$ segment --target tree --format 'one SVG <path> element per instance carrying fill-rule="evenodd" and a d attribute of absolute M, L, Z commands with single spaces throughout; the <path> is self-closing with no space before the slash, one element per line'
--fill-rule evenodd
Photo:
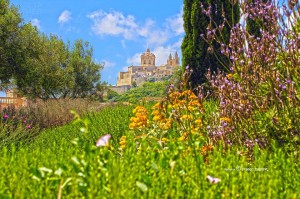
<path fill-rule="evenodd" d="M 16 80 L 19 91 L 24 95 L 30 98 L 40 98 L 44 100 L 51 99 L 72 97 L 73 98 L 93 96 L 95 98 L 99 99 L 99 91 L 101 91 L 100 76 L 101 65 L 92 61 L 93 55 L 93 51 L 87 42 L 85 43 L 81 40 L 76 40 L 71 50 L 68 42 L 67 44 L 56 35 L 52 35 L 48 36 L 40 33 L 37 29 L 30 24 L 26 24 L 22 30 L 22 37 L 24 38 L 23 45 L 27 52 L 25 60 L 20 67 L 23 71 L 16 75 Z"/>
<path fill-rule="evenodd" d="M 73 85 L 72 73 L 73 69 L 68 65 L 69 50 L 68 44 L 66 44 L 57 36 L 53 35 L 47 36 L 39 32 L 36 27 L 34 27 L 30 24 L 25 24 L 21 31 L 22 41 L 22 52 L 26 52 L 22 63 L 20 63 L 20 70 L 14 76 L 19 92 L 20 92 L 30 98 L 35 98 L 37 97 L 46 100 L 50 98 L 65 98 L 70 91 L 70 89 Z"/>
<path fill-rule="evenodd" d="M 222 71 L 227 70 L 229 63 L 229 59 L 225 56 L 221 54 L 221 48 L 220 43 L 215 40 L 209 41 L 204 38 L 208 31 L 219 28 L 219 26 L 223 26 L 215 33 L 216 39 L 221 39 L 225 44 L 229 43 L 230 32 L 232 25 L 238 22 L 239 18 L 239 7 L 238 2 L 232 4 L 230 0 L 184 0 L 184 12 L 183 16 L 184 20 L 184 28 L 186 33 L 181 47 L 183 57 L 182 59 L 183 67 L 189 66 L 193 71 L 190 78 L 192 88 L 194 88 L 201 84 L 206 82 L 205 74 L 209 68 L 213 71 L 222 70 Z M 226 18 L 226 23 L 223 19 Z M 204 12 L 211 12 L 208 14 Z"/>
<path fill-rule="evenodd" d="M 207 0 L 184 0 L 184 11 L 183 15 L 184 23 L 184 27 L 186 35 L 185 36 L 181 47 L 182 51 L 182 65 L 184 68 L 188 66 L 194 70 L 190 78 L 191 84 L 193 88 L 200 84 L 204 82 L 204 75 L 208 67 L 208 65 L 205 60 L 207 60 L 208 55 L 207 50 L 209 46 L 205 40 L 200 37 L 200 35 L 205 33 L 205 31 L 209 24 L 209 17 L 202 13 L 201 3 L 207 6 Z"/>
<path fill-rule="evenodd" d="M 1 83 L 5 83 L 9 82 L 16 70 L 18 70 L 18 64 L 23 60 L 19 60 L 22 58 L 20 51 L 20 37 L 19 39 L 20 28 L 22 24 L 22 19 L 19 12 L 17 8 L 9 5 L 9 0 L 0 0 L 0 64 L 0 79 Z"/>
<path fill-rule="evenodd" d="M 81 40 L 77 40 L 74 45 L 70 53 L 70 58 L 69 63 L 73 70 L 74 85 L 71 92 L 71 97 L 75 98 L 78 97 L 85 97 L 89 95 L 97 82 L 100 80 L 100 70 L 103 69 L 103 66 L 97 63 L 96 63 L 92 60 L 93 56 L 93 48 L 91 47 L 90 46 L 88 42 L 84 42 Z"/>

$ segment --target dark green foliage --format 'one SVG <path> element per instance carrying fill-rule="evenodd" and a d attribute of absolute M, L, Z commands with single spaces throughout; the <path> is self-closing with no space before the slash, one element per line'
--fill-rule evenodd
<path fill-rule="evenodd" d="M 9 0 L 0 0 L 0 54 L 0 86 L 12 84 L 17 85 L 19 94 L 31 98 L 39 98 L 45 100 L 59 98 L 65 98 L 70 97 L 75 98 L 93 96 L 93 98 L 100 98 L 95 95 L 101 91 L 102 84 L 100 84 L 100 70 L 104 67 L 93 61 L 93 49 L 88 42 L 84 42 L 80 39 L 75 41 L 74 45 L 70 48 L 69 41 L 67 44 L 58 36 L 52 34 L 48 36 L 40 32 L 33 26 L 29 23 L 23 25 L 21 16 L 17 9 L 9 4 Z"/>
<path fill-rule="evenodd" d="M 20 14 L 17 8 L 9 5 L 9 0 L 0 0 L 0 64 L 0 82 L 8 82 L 9 80 L 18 69 L 18 65 L 22 60 L 22 55 L 20 47 L 21 43 L 20 36 L 20 28 L 22 21 Z"/>
<path fill-rule="evenodd" d="M 184 28 L 186 33 L 181 47 L 183 58 L 182 57 L 183 68 L 189 66 L 193 71 L 190 78 L 192 88 L 194 88 L 201 84 L 206 82 L 205 74 L 209 68 L 213 71 L 221 70 L 223 71 L 228 69 L 229 59 L 225 56 L 221 54 L 220 44 L 215 41 L 207 41 L 201 36 L 205 36 L 207 32 L 207 28 L 212 29 L 218 28 L 220 25 L 225 24 L 224 25 L 215 36 L 226 44 L 229 44 L 230 32 L 232 25 L 238 22 L 240 16 L 238 3 L 233 4 L 228 0 L 224 1 L 210 0 L 184 0 Z M 208 9 L 209 5 L 211 5 L 211 15 L 210 17 L 203 13 L 203 9 Z M 224 18 L 224 16 L 227 20 L 224 24 Z M 203 6 L 201 9 L 201 2 Z"/>
<path fill-rule="evenodd" d="M 110 100 L 114 98 L 116 98 L 120 95 L 118 93 L 110 89 L 108 89 L 107 94 L 107 99 Z"/>
<path fill-rule="evenodd" d="M 200 1 L 206 5 L 207 5 L 206 1 L 190 0 L 184 0 L 184 27 L 186 34 L 182 43 L 181 50 L 182 48 L 182 67 L 184 68 L 188 66 L 193 69 L 193 72 L 190 79 L 193 88 L 200 84 L 204 82 L 204 76 L 209 66 L 207 62 L 209 57 L 207 50 L 209 46 L 208 46 L 207 42 L 200 37 L 201 34 L 205 34 L 205 31 L 209 24 L 209 17 L 203 14 L 200 5 Z"/>

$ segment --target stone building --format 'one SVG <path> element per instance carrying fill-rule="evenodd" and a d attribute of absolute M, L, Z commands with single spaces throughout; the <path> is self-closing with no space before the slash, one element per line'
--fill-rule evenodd
<path fill-rule="evenodd" d="M 155 56 L 152 52 L 151 54 L 149 47 L 144 54 L 141 55 L 141 64 L 138 66 L 129 66 L 127 71 L 125 72 L 119 72 L 118 76 L 117 85 L 118 86 L 131 86 L 134 84 L 139 85 L 144 82 L 147 81 L 151 80 L 156 81 L 160 81 L 167 77 L 171 76 L 174 72 L 175 71 L 174 69 L 179 66 L 179 58 L 177 52 L 175 52 L 174 58 L 170 52 L 170 54 L 165 65 L 160 66 L 156 66 L 155 63 Z"/>

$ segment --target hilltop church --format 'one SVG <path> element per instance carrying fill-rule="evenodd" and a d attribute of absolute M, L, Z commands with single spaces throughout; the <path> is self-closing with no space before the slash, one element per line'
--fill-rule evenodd
<path fill-rule="evenodd" d="M 179 58 L 177 52 L 175 52 L 174 58 L 170 52 L 170 54 L 165 65 L 160 66 L 156 66 L 155 63 L 155 56 L 152 52 L 151 54 L 149 47 L 141 56 L 141 64 L 138 66 L 130 66 L 128 67 L 128 71 L 124 72 L 119 72 L 118 77 L 117 84 L 118 88 L 120 86 L 130 86 L 130 87 L 134 84 L 139 85 L 142 83 L 150 80 L 155 81 L 159 81 L 163 80 L 163 79 L 171 76 L 179 65 Z"/>

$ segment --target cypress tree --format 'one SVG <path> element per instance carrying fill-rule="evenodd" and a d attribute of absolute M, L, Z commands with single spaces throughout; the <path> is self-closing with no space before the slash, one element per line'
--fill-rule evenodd
<path fill-rule="evenodd" d="M 201 84 L 206 82 L 205 74 L 209 68 L 213 71 L 217 71 L 219 69 L 223 71 L 226 70 L 230 60 L 225 56 L 221 54 L 221 48 L 219 42 L 214 41 L 208 45 L 207 41 L 199 35 L 206 35 L 207 27 L 210 26 L 213 28 L 222 24 L 225 16 L 229 23 L 226 22 L 220 33 L 217 33 L 218 41 L 220 38 L 224 44 L 229 44 L 230 32 L 232 25 L 238 22 L 240 14 L 238 3 L 232 4 L 230 0 L 184 0 L 184 12 L 183 16 L 184 20 L 184 28 L 186 33 L 181 47 L 182 49 L 182 61 L 183 67 L 189 66 L 193 71 L 190 78 L 192 88 L 194 88 Z M 203 11 L 201 7 L 201 2 L 204 8 L 211 6 L 211 16 L 212 22 L 210 19 Z"/>
<path fill-rule="evenodd" d="M 186 34 L 183 40 L 182 47 L 181 45 L 182 51 L 182 63 L 183 67 L 189 66 L 193 71 L 190 78 L 191 85 L 193 88 L 202 83 L 205 77 L 205 73 L 207 69 L 208 63 L 207 64 L 208 58 L 207 48 L 209 47 L 207 43 L 204 39 L 200 37 L 201 34 L 205 34 L 206 29 L 209 24 L 209 18 L 202 13 L 202 9 L 200 5 L 201 1 L 204 5 L 208 5 L 206 0 L 184 0 L 184 16 L 183 14 L 184 22 L 184 27 Z"/>

